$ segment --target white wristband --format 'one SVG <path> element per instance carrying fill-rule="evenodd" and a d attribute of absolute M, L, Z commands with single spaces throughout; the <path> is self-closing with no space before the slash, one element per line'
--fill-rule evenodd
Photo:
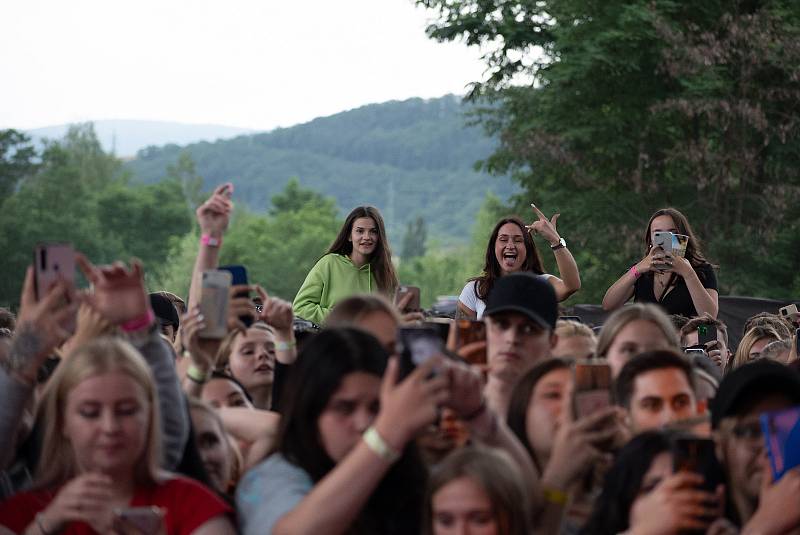
<path fill-rule="evenodd" d="M 363 433 L 362 438 L 371 451 L 372 451 L 382 459 L 391 464 L 400 458 L 401 454 L 389 446 L 374 427 L 372 425 Z"/>

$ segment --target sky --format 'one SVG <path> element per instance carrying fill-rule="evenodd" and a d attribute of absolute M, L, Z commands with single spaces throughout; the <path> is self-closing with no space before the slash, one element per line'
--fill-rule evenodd
<path fill-rule="evenodd" d="M 412 0 L 97 0 L 9 0 L 0 3 L 0 128 L 28 129 L 65 123 L 110 119 L 134 119 L 222 125 L 265 130 L 280 126 L 289 126 L 370 103 L 415 97 L 434 98 L 449 93 L 464 94 L 468 83 L 481 79 L 484 69 L 478 50 L 459 43 L 439 43 L 426 37 L 424 30 L 432 15 L 414 4 Z"/>

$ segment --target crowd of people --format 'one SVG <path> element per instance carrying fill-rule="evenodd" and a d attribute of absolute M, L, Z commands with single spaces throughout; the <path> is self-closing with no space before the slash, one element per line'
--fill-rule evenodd
<path fill-rule="evenodd" d="M 261 286 L 226 275 L 221 318 L 212 317 L 210 274 L 218 273 L 220 252 L 233 209 L 233 184 L 223 184 L 196 211 L 201 236 L 188 295 L 183 298 L 165 289 L 146 289 L 143 267 L 138 263 L 97 266 L 78 252 L 74 257 L 90 288 L 79 290 L 67 275 L 44 288 L 33 265 L 27 270 L 17 311 L 0 309 L 0 534 L 52 535 L 57 533 L 144 534 L 548 534 L 784 534 L 800 532 L 800 377 L 796 335 L 800 315 L 766 311 L 749 319 L 738 348 L 729 348 L 727 327 L 720 319 L 716 276 L 685 216 L 673 208 L 656 211 L 644 231 L 643 256 L 608 289 L 602 304 L 612 314 L 599 326 L 563 314 L 558 304 L 581 289 L 579 268 L 557 226 L 558 213 L 549 218 L 535 205 L 532 224 L 514 216 L 498 220 L 488 239 L 484 268 L 462 289 L 453 318 L 430 318 L 414 304 L 414 292 L 401 292 L 381 214 L 373 206 L 353 209 L 331 246 L 310 271 L 292 303 L 270 295 Z M 535 236 L 549 243 L 559 275 L 545 273 Z M 664 236 L 683 241 L 683 247 L 667 247 Z"/>

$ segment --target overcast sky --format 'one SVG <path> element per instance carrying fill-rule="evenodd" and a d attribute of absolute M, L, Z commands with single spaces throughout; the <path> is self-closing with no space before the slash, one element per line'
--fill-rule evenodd
<path fill-rule="evenodd" d="M 416 96 L 434 97 L 449 93 L 465 93 L 465 85 L 480 78 L 484 69 L 477 50 L 458 43 L 436 43 L 423 33 L 431 14 L 413 5 L 413 0 L 67 0 L 8 0 L 0 3 L 0 128 L 30 128 L 72 122 L 107 119 L 136 119 L 219 124 L 264 130 L 294 124 L 370 103 Z"/>

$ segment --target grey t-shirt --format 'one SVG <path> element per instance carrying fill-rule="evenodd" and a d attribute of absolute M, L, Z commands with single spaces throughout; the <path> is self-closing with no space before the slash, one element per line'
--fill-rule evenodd
<path fill-rule="evenodd" d="M 313 483 L 309 475 L 301 468 L 289 462 L 280 454 L 274 454 L 247 472 L 240 482 L 236 494 L 236 505 L 240 530 L 243 535 L 262 535 L 271 533 L 274 526 L 280 518 L 293 509 L 313 488 Z"/>

